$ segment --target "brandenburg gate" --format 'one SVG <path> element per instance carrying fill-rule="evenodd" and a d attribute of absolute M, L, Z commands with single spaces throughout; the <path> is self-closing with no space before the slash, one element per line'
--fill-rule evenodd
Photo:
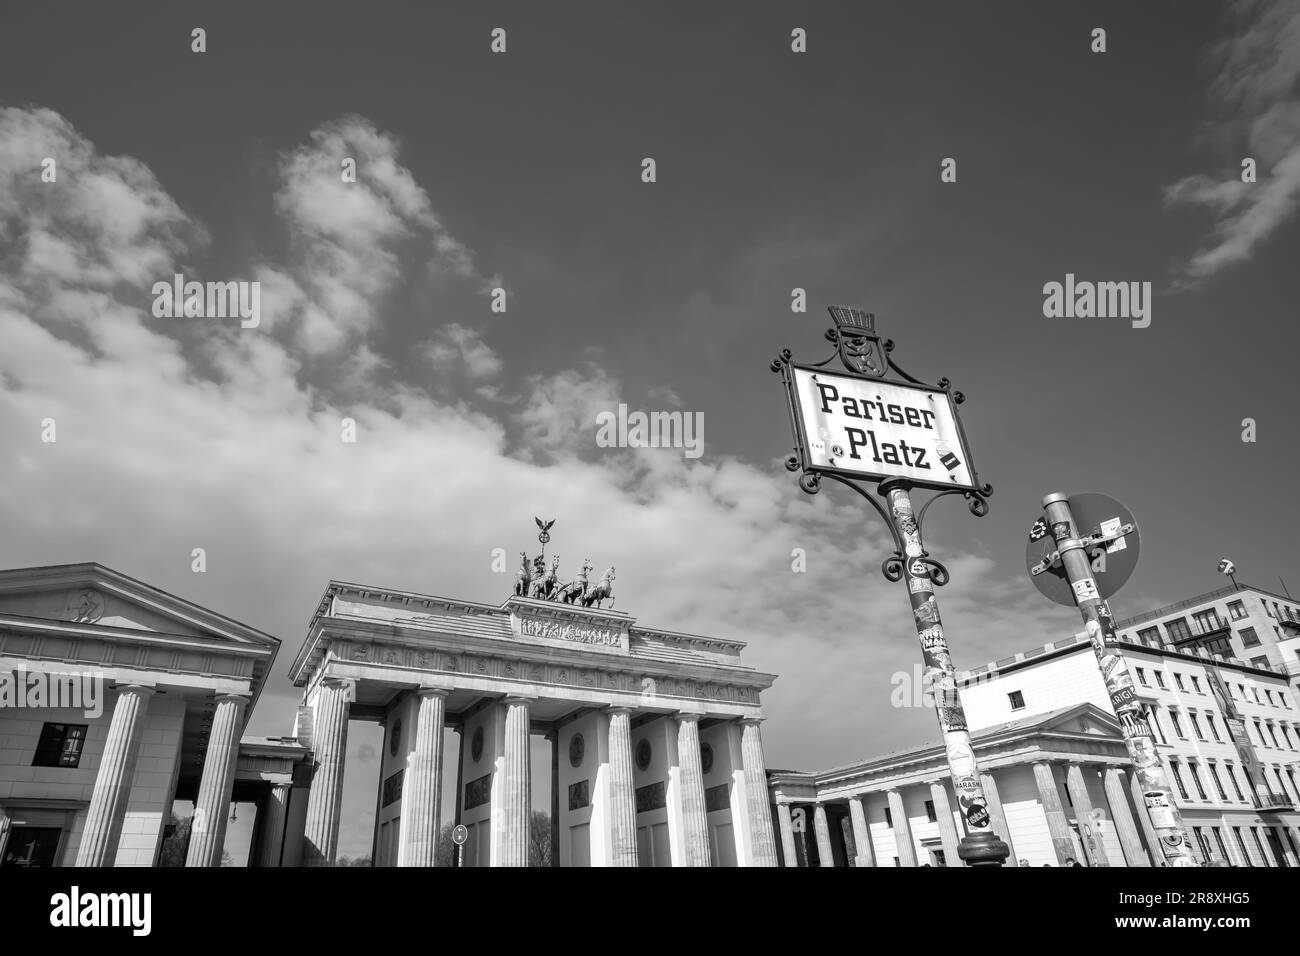
<path fill-rule="evenodd" d="M 529 737 L 542 734 L 551 742 L 551 859 L 563 866 L 775 866 L 777 862 L 760 731 L 760 695 L 776 678 L 741 664 L 742 643 L 638 626 L 634 617 L 601 605 L 612 598 L 613 567 L 593 583 L 589 563 L 567 584 L 559 580 L 557 558 L 547 570 L 544 553 L 550 525 L 538 521 L 543 551 L 531 564 L 523 554 L 513 596 L 495 606 L 331 581 L 290 672 L 304 693 L 297 734 L 315 752 L 303 847 L 303 865 L 332 866 L 338 841 L 348 722 L 355 719 L 378 721 L 384 734 L 377 802 L 374 866 L 434 866 L 442 809 L 445 728 L 458 729 L 454 821 L 468 828 L 464 866 L 528 866 L 533 805 Z"/>

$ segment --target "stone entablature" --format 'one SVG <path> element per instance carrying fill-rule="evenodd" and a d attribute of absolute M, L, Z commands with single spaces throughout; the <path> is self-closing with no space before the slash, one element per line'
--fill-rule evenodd
<path fill-rule="evenodd" d="M 299 687 L 329 676 L 351 679 L 367 677 L 412 684 L 430 683 L 429 676 L 446 675 L 447 686 L 545 696 L 580 696 L 595 702 L 669 709 L 676 703 L 733 715 L 758 715 L 759 694 L 776 679 L 738 663 L 742 643 L 668 631 L 634 628 L 635 619 L 625 613 L 514 597 L 495 607 L 333 582 L 325 594 L 291 676 Z"/>

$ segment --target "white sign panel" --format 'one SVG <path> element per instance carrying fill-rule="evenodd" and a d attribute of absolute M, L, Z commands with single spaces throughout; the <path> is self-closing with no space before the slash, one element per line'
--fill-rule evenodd
<path fill-rule="evenodd" d="M 901 478 L 934 486 L 977 488 L 949 394 L 945 392 L 795 367 L 793 375 L 809 466 L 872 478 Z"/>

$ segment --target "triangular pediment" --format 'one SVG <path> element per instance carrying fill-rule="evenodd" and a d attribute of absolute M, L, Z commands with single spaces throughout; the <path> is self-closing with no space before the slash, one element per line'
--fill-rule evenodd
<path fill-rule="evenodd" d="M 127 630 L 200 638 L 206 642 L 278 647 L 278 640 L 257 630 L 96 563 L 5 570 L 0 572 L 0 616 L 62 622 L 75 626 Z"/>

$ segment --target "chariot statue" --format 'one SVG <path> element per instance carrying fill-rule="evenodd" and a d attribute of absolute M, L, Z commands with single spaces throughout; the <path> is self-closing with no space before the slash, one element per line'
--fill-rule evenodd
<path fill-rule="evenodd" d="M 550 540 L 549 530 L 556 522 L 534 518 L 539 531 L 538 538 L 543 551 L 530 560 L 526 552 L 520 552 L 520 566 L 516 574 L 514 595 L 569 604 L 600 608 L 607 599 L 613 607 L 612 586 L 615 576 L 613 565 L 606 569 L 599 582 L 593 585 L 590 577 L 593 567 L 589 559 L 584 559 L 580 570 L 572 580 L 562 582 L 559 571 L 559 555 L 552 555 L 549 571 L 546 566 L 545 546 Z"/>

